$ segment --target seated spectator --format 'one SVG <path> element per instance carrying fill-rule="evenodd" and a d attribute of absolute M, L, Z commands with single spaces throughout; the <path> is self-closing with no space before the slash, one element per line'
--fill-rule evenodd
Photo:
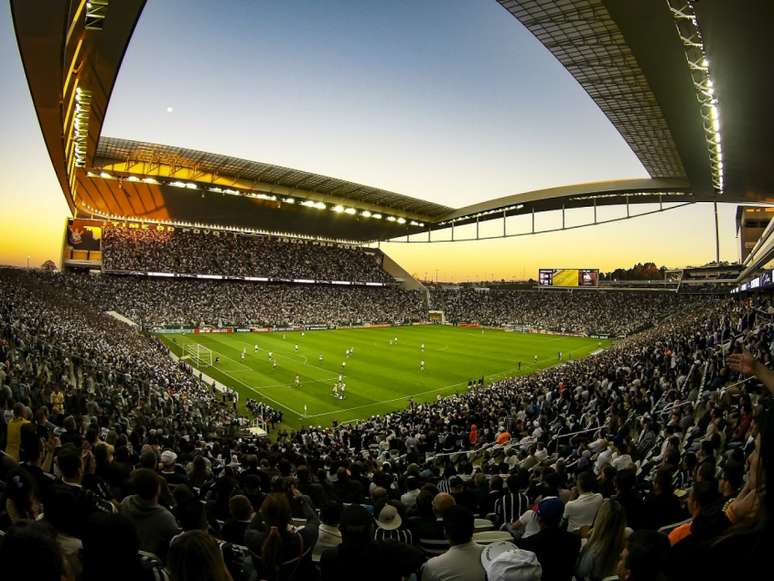
<path fill-rule="evenodd" d="M 625 513 L 623 508 L 617 500 L 608 499 L 603 502 L 597 513 L 589 539 L 581 551 L 575 571 L 576 578 L 580 581 L 598 581 L 615 574 L 620 554 L 624 547 L 626 527 Z"/>
<path fill-rule="evenodd" d="M 713 481 L 705 481 L 694 484 L 689 495 L 688 504 L 688 511 L 691 516 L 691 520 L 673 529 L 669 534 L 669 541 L 673 546 L 690 536 L 697 520 L 699 521 L 697 529 L 701 530 L 701 516 L 705 516 L 705 522 L 709 515 L 707 514 L 715 504 L 719 507 L 719 494 L 717 484 Z"/>
<path fill-rule="evenodd" d="M 138 533 L 140 549 L 150 553 L 163 561 L 166 557 L 170 541 L 179 531 L 177 522 L 171 512 L 159 504 L 160 485 L 159 478 L 152 470 L 142 468 L 135 471 L 132 476 L 132 482 L 135 494 L 125 497 L 120 506 L 120 513 L 128 518 L 134 525 Z"/>
<path fill-rule="evenodd" d="M 314 569 L 311 556 L 318 537 L 319 518 L 306 497 L 302 496 L 298 490 L 293 488 L 292 493 L 295 500 L 301 504 L 307 521 L 304 527 L 297 529 L 291 525 L 291 506 L 286 493 L 272 492 L 264 500 L 259 511 L 261 519 L 260 523 L 256 518 L 245 533 L 245 543 L 254 555 L 255 566 L 261 578 L 276 581 L 293 578 L 298 579 L 314 578 Z"/>
<path fill-rule="evenodd" d="M 119 514 L 96 513 L 89 518 L 83 540 L 83 550 L 82 554 L 83 572 L 81 581 L 103 581 L 107 579 L 114 581 L 167 581 L 167 574 L 161 562 L 149 554 L 140 552 L 137 532 L 133 524 L 126 516 Z"/>
<path fill-rule="evenodd" d="M 648 527 L 652 529 L 657 529 L 667 525 L 679 522 L 685 518 L 686 516 L 681 507 L 679 500 L 673 492 L 672 475 L 668 470 L 662 470 L 657 471 L 653 484 L 653 492 L 646 498 L 644 510 L 647 517 Z"/>
<path fill-rule="evenodd" d="M 66 567 L 58 546 L 55 540 L 55 533 L 47 526 L 41 523 L 21 522 L 10 528 L 0 544 L 0 567 L 2 567 L 3 578 L 18 580 L 28 579 L 38 581 L 74 581 L 75 577 Z"/>
<path fill-rule="evenodd" d="M 499 541 L 491 544 L 483 548 L 481 555 L 481 562 L 486 573 L 486 581 L 541 581 L 542 575 L 542 568 L 535 554 L 531 552 L 520 549 L 508 541 Z"/>
<path fill-rule="evenodd" d="M 507 525 L 516 522 L 529 508 L 529 501 L 527 495 L 522 491 L 526 488 L 527 478 L 527 474 L 525 470 L 516 468 L 514 472 L 508 476 L 506 482 L 507 488 L 507 492 L 494 503 L 494 509 L 499 525 Z"/>
<path fill-rule="evenodd" d="M 543 572 L 543 581 L 571 581 L 580 549 L 580 537 L 562 530 L 559 528 L 564 512 L 564 503 L 558 498 L 546 498 L 539 503 L 536 513 L 540 531 L 536 534 L 516 542 L 519 548 L 535 553 L 541 565 Z"/>
<path fill-rule="evenodd" d="M 243 495 L 234 495 L 229 500 L 229 509 L 231 516 L 224 524 L 222 528 L 222 537 L 226 542 L 235 543 L 241 545 L 245 545 L 245 533 L 255 514 L 249 499 Z"/>
<path fill-rule="evenodd" d="M 412 526 L 413 537 L 428 558 L 442 554 L 448 549 L 449 545 L 443 522 L 443 516 L 450 507 L 455 505 L 454 498 L 448 493 L 440 492 L 433 497 L 430 503 L 430 513 L 425 507 L 426 499 L 423 492 L 417 500 L 419 511 L 418 518 L 413 521 Z"/>
<path fill-rule="evenodd" d="M 423 565 L 421 572 L 421 581 L 452 581 L 456 580 L 477 581 L 485 581 L 485 572 L 481 562 L 482 546 L 478 545 L 472 541 L 474 529 L 474 515 L 467 507 L 455 505 L 450 507 L 445 511 L 443 520 L 449 545 L 449 549 L 443 554 L 432 558 Z"/>
<path fill-rule="evenodd" d="M 177 454 L 171 450 L 165 450 L 160 457 L 160 476 L 171 486 L 188 483 L 187 475 L 183 467 L 176 464 L 177 458 Z"/>
<path fill-rule="evenodd" d="M 419 482 L 416 476 L 407 476 L 405 486 L 407 491 L 400 496 L 401 504 L 405 507 L 407 511 L 413 511 L 416 506 L 416 499 L 420 493 Z"/>
<path fill-rule="evenodd" d="M 411 545 L 413 542 L 412 532 L 403 526 L 403 521 L 398 509 L 394 504 L 384 503 L 376 519 L 376 527 L 374 535 L 374 540 L 379 541 L 393 541 Z"/>
<path fill-rule="evenodd" d="M 601 494 L 593 492 L 596 480 L 592 472 L 589 470 L 578 473 L 576 481 L 577 498 L 568 502 L 565 506 L 563 519 L 567 522 L 566 530 L 573 533 L 578 532 L 582 529 L 590 527 L 594 521 L 598 510 L 604 500 Z"/>
<path fill-rule="evenodd" d="M 328 502 L 322 508 L 320 514 L 321 523 L 319 527 L 318 539 L 314 549 L 312 558 L 314 562 L 319 562 L 321 555 L 325 550 L 337 547 L 342 541 L 341 533 L 339 527 L 342 510 L 341 504 L 336 502 Z"/>
<path fill-rule="evenodd" d="M 350 505 L 343 510 L 341 520 L 342 543 L 335 548 L 324 551 L 320 560 L 320 569 L 323 581 L 361 581 L 365 579 L 372 581 L 399 581 L 417 571 L 424 559 L 422 553 L 414 547 L 401 543 L 373 541 L 373 521 L 367 510 L 359 505 Z"/>
<path fill-rule="evenodd" d="M 25 520 L 36 521 L 43 511 L 43 506 L 38 495 L 36 484 L 29 472 L 22 468 L 15 468 L 6 475 L 6 487 L 4 497 L 3 516 L 4 528 Z"/>
<path fill-rule="evenodd" d="M 670 545 L 666 536 L 651 530 L 640 530 L 630 535 L 622 552 L 617 567 L 617 579 L 621 581 L 668 581 L 665 573 Z"/>
<path fill-rule="evenodd" d="M 169 549 L 168 568 L 171 581 L 233 581 L 227 568 L 221 551 L 215 539 L 203 531 L 188 531 L 176 537 Z"/>

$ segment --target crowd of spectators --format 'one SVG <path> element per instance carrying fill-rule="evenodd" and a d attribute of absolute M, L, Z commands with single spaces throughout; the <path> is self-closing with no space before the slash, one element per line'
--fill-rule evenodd
<path fill-rule="evenodd" d="M 550 290 L 530 291 L 507 289 L 478 289 L 474 287 L 459 287 L 451 289 L 434 286 L 431 290 L 430 308 L 443 311 L 447 320 L 453 323 L 464 322 L 476 322 L 486 325 L 510 324 L 567 333 L 625 336 L 641 330 L 663 318 L 687 309 L 708 299 L 689 295 L 682 295 L 671 292 L 645 292 L 570 290 Z"/>
<path fill-rule="evenodd" d="M 765 486 L 774 476 L 774 411 L 769 412 L 774 376 L 771 371 L 774 325 L 768 301 L 713 301 L 693 304 L 600 354 L 527 376 L 517 377 L 362 422 L 279 433 L 275 441 L 233 434 L 233 408 L 166 356 L 156 341 L 106 317 L 60 288 L 24 271 L 0 270 L 0 396 L 2 500 L 0 566 L 9 579 L 130 579 L 215 580 L 400 579 L 416 573 L 421 580 L 601 580 L 615 575 L 628 580 L 761 578 L 771 561 L 773 507 Z"/>
<path fill-rule="evenodd" d="M 381 268 L 382 254 L 378 251 L 355 246 L 272 236 L 263 236 L 217 231 L 148 226 L 143 228 L 104 226 L 102 233 L 102 252 L 103 268 L 108 271 L 128 271 L 263 277 L 273 279 L 302 279 L 332 281 L 375 282 L 387 283 L 394 282 L 393 278 Z"/>
<path fill-rule="evenodd" d="M 383 287 L 293 284 L 173 279 L 103 274 L 99 276 L 56 274 L 48 277 L 49 283 L 57 285 L 73 297 L 92 304 L 104 311 L 116 311 L 145 327 L 167 326 L 191 328 L 204 324 L 216 326 L 236 326 L 283 327 L 297 325 L 361 325 L 367 323 L 404 323 L 426 320 L 427 314 L 424 293 L 404 290 L 394 286 Z"/>

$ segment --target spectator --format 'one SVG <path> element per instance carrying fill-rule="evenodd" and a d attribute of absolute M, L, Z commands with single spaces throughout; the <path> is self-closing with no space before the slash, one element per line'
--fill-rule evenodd
<path fill-rule="evenodd" d="M 422 581 L 453 581 L 457 580 L 474 581 L 485 581 L 485 572 L 481 562 L 482 546 L 477 544 L 472 541 L 474 529 L 474 515 L 467 507 L 454 505 L 445 510 L 443 520 L 450 548 L 443 554 L 432 558 L 422 567 L 421 576 Z"/>
<path fill-rule="evenodd" d="M 669 552 L 669 542 L 666 536 L 654 531 L 643 530 L 635 532 L 629 537 L 623 550 L 617 568 L 619 581 L 666 581 L 665 569 Z"/>
<path fill-rule="evenodd" d="M 233 581 L 224 561 L 223 556 L 215 540 L 203 531 L 188 531 L 176 537 L 169 549 L 168 569 L 171 581 Z"/>
<path fill-rule="evenodd" d="M 365 508 L 359 505 L 350 505 L 343 510 L 341 520 L 342 543 L 335 548 L 324 551 L 321 557 L 320 566 L 323 581 L 359 581 L 363 579 L 374 581 L 398 581 L 416 572 L 423 561 L 422 553 L 415 548 L 401 543 L 373 541 L 373 520 Z"/>
<path fill-rule="evenodd" d="M 22 402 L 17 402 L 13 407 L 13 419 L 7 424 L 6 447 L 5 452 L 14 460 L 18 462 L 20 458 L 21 436 L 21 432 L 22 426 L 29 423 L 27 416 L 27 408 Z"/>
<path fill-rule="evenodd" d="M 125 498 L 120 505 L 120 512 L 128 518 L 135 526 L 139 537 L 139 545 L 141 550 L 151 553 L 163 561 L 166 557 L 170 541 L 180 528 L 171 512 L 159 504 L 160 485 L 159 478 L 152 470 L 142 468 L 135 471 L 132 476 L 132 482 L 135 493 Z"/>
<path fill-rule="evenodd" d="M 222 537 L 226 542 L 235 543 L 241 545 L 245 545 L 245 533 L 255 514 L 252 505 L 247 497 L 243 495 L 234 495 L 229 498 L 229 510 L 231 517 L 224 524 L 222 528 Z"/>
<path fill-rule="evenodd" d="M 600 581 L 615 574 L 619 557 L 624 547 L 626 523 L 624 509 L 617 500 L 608 499 L 603 502 L 597 513 L 589 539 L 581 551 L 575 571 L 576 578 L 580 581 Z"/>
<path fill-rule="evenodd" d="M 559 527 L 564 511 L 564 503 L 558 498 L 547 498 L 540 502 L 536 511 L 540 532 L 516 543 L 518 547 L 535 553 L 541 565 L 543 573 L 542 581 L 570 581 L 573 575 L 577 558 L 580 550 L 580 538 L 576 535 L 563 531 Z"/>
<path fill-rule="evenodd" d="M 329 502 L 323 506 L 320 514 L 321 520 L 317 542 L 314 549 L 312 560 L 318 563 L 324 550 L 332 549 L 341 544 L 342 538 L 339 526 L 342 510 L 341 504 L 334 502 Z"/>
<path fill-rule="evenodd" d="M 601 494 L 593 492 L 596 481 L 592 472 L 588 470 L 579 473 L 576 480 L 577 498 L 568 502 L 565 506 L 564 513 L 564 519 L 567 523 L 566 531 L 574 533 L 578 532 L 585 528 L 591 527 L 598 511 L 604 500 Z"/>
<path fill-rule="evenodd" d="M 380 510 L 376 522 L 376 526 L 374 540 L 379 541 L 393 541 L 411 545 L 413 541 L 413 537 L 411 531 L 404 527 L 402 519 L 397 507 L 389 503 L 385 503 Z"/>

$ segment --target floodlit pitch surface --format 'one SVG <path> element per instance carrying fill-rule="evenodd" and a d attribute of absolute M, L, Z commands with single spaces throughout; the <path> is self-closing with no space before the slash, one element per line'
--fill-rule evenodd
<path fill-rule="evenodd" d="M 434 400 L 438 396 L 467 390 L 468 379 L 485 376 L 487 381 L 509 375 L 530 373 L 559 363 L 558 354 L 562 351 L 564 361 L 585 357 L 596 350 L 610 345 L 611 341 L 580 337 L 502 332 L 498 330 L 433 326 L 324 330 L 300 332 L 213 334 L 164 334 L 159 337 L 179 355 L 186 343 L 199 343 L 211 349 L 221 360 L 203 372 L 239 392 L 241 410 L 246 399 L 262 400 L 283 411 L 283 422 L 291 427 L 329 424 L 333 421 L 345 422 L 405 408 L 410 397 L 419 402 Z M 340 374 L 346 385 L 345 400 L 335 399 L 330 393 Z M 300 376 L 301 388 L 294 387 L 295 376 Z M 346 349 L 355 349 L 350 357 L 345 356 Z M 268 353 L 278 362 L 274 368 Z M 425 362 L 424 370 L 419 369 L 421 360 Z"/>

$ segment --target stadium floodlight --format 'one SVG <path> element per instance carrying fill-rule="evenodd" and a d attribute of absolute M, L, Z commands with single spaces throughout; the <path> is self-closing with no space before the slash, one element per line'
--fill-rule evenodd
<path fill-rule="evenodd" d="M 159 182 L 155 179 L 151 177 L 146 177 L 142 179 L 142 182 L 150 184 L 158 184 Z"/>
<path fill-rule="evenodd" d="M 139 182 L 141 180 L 136 176 L 131 175 L 133 176 L 127 176 L 127 181 L 135 182 Z"/>
<path fill-rule="evenodd" d="M 314 205 L 315 208 L 319 210 L 325 210 L 327 205 L 321 202 L 316 202 Z"/>
<path fill-rule="evenodd" d="M 387 216 L 387 221 L 394 222 L 396 221 L 396 218 L 392 216 Z"/>
<path fill-rule="evenodd" d="M 340 213 L 344 212 L 345 210 L 343 206 L 339 204 L 339 205 L 334 206 L 332 209 L 333 212 Z"/>
<path fill-rule="evenodd" d="M 353 208 L 346 208 L 344 211 L 345 213 L 349 215 L 353 215 L 356 214 L 356 210 Z"/>
<path fill-rule="evenodd" d="M 169 183 L 170 186 L 181 188 L 185 188 L 186 186 L 184 182 L 178 181 L 174 181 Z"/>
<path fill-rule="evenodd" d="M 288 204 L 295 204 L 295 199 L 291 197 L 287 197 L 283 199 L 283 203 L 284 202 Z"/>
<path fill-rule="evenodd" d="M 365 210 L 361 212 L 361 216 L 368 218 L 372 215 L 370 211 L 366 210 Z"/>
<path fill-rule="evenodd" d="M 187 182 L 189 183 L 185 183 L 185 187 L 188 189 L 198 189 L 198 185 L 192 182 Z"/>
<path fill-rule="evenodd" d="M 99 174 L 101 178 L 106 179 L 113 179 L 113 176 L 107 172 L 103 171 Z"/>
<path fill-rule="evenodd" d="M 371 215 L 371 218 L 379 220 L 382 219 L 382 215 L 379 213 L 375 213 Z"/>
<path fill-rule="evenodd" d="M 404 218 L 400 217 L 397 220 L 397 222 L 400 224 L 405 224 L 406 222 L 406 220 Z"/>

